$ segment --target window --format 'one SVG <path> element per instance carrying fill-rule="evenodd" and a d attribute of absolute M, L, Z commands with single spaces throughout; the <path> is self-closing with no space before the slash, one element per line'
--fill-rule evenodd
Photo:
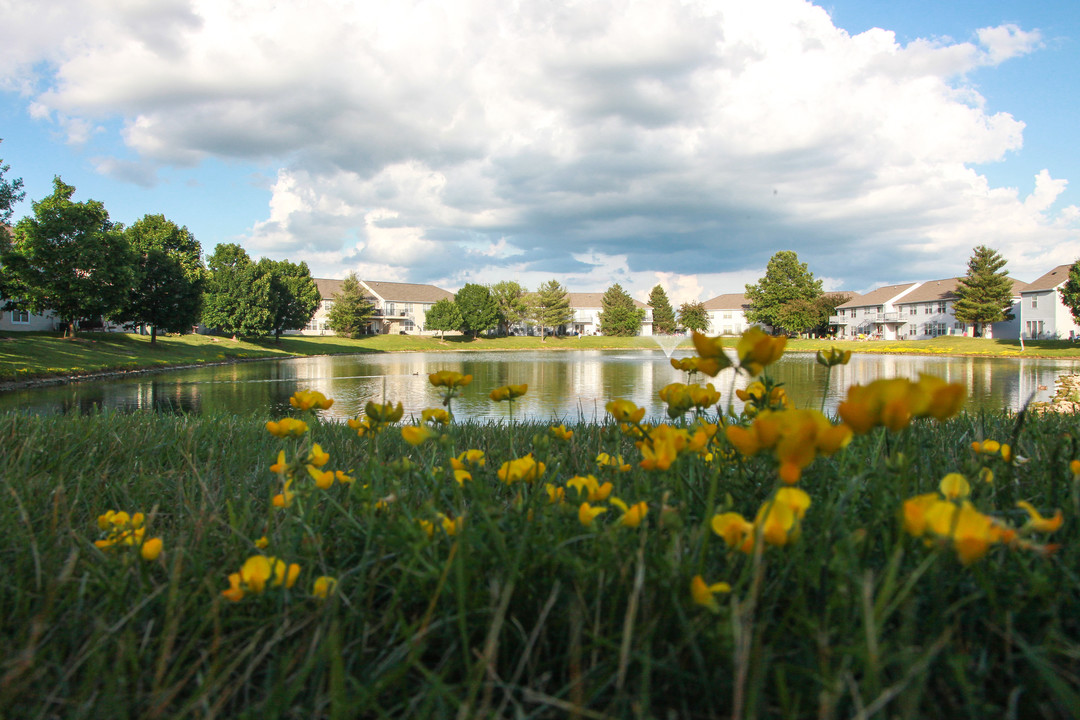
<path fill-rule="evenodd" d="M 723 315 L 723 319 L 731 319 L 732 317 L 732 313 L 730 312 L 724 312 Z"/>
<path fill-rule="evenodd" d="M 1031 308 L 1033 309 L 1037 309 L 1038 307 L 1038 296 L 1034 294 L 1031 298 Z"/>
<path fill-rule="evenodd" d="M 391 316 L 395 314 L 395 306 L 393 302 L 388 302 L 385 306 L 385 313 Z"/>
<path fill-rule="evenodd" d="M 11 322 L 14 324 L 29 324 L 29 313 L 25 310 L 13 310 L 11 313 Z"/>
<path fill-rule="evenodd" d="M 414 321 L 409 318 L 403 320 L 402 327 L 405 331 L 410 331 L 414 330 L 415 326 Z"/>
<path fill-rule="evenodd" d="M 944 302 L 939 302 L 938 305 L 937 312 L 940 314 L 944 314 L 947 312 L 946 303 Z"/>
<path fill-rule="evenodd" d="M 328 299 L 323 301 L 323 310 L 329 311 L 332 307 L 334 303 L 333 299 Z"/>

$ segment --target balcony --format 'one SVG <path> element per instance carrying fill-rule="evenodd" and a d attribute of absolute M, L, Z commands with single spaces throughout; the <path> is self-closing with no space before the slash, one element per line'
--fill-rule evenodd
<path fill-rule="evenodd" d="M 828 323 L 834 325 L 844 325 L 848 324 L 851 319 L 846 316 L 832 315 L 828 319 Z"/>

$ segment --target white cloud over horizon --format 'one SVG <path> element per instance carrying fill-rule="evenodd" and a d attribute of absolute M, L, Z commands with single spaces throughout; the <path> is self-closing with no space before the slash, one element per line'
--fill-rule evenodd
<path fill-rule="evenodd" d="M 674 304 L 739 290 L 757 278 L 772 252 L 791 248 L 835 289 L 865 290 L 876 284 L 962 274 L 973 246 L 989 244 L 1007 257 L 1011 274 L 1029 280 L 1080 255 L 1080 209 L 1056 206 L 1068 183 L 1045 168 L 1027 188 L 994 187 L 971 166 L 1002 161 L 1022 147 L 1024 123 L 1006 112 L 990 112 L 967 74 L 1040 50 L 1040 31 L 1011 24 L 973 29 L 970 39 L 922 38 L 901 45 L 891 31 L 876 28 L 853 36 L 836 26 L 825 10 L 804 0 L 505 2 L 486 0 L 381 3 L 326 0 L 268 5 L 256 0 L 93 0 L 68 13 L 67 4 L 54 0 L 38 3 L 9 2 L 5 14 L 14 42 L 0 48 L 0 86 L 22 93 L 35 116 L 65 129 L 73 143 L 119 117 L 129 157 L 94 159 L 98 171 L 141 185 L 152 184 L 161 166 L 195 166 L 211 158 L 278 167 L 266 216 L 251 219 L 244 243 L 250 252 L 307 261 L 316 275 L 339 277 L 354 269 L 369 277 L 457 286 L 512 278 L 532 287 L 553 276 L 577 291 L 599 290 L 618 281 L 641 300 L 661 281 Z"/>

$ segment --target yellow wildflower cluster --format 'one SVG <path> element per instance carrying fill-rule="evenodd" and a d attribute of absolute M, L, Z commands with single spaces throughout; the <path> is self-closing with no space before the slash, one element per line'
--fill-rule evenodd
<path fill-rule="evenodd" d="M 442 512 L 437 512 L 435 522 L 422 519 L 417 521 L 429 539 L 433 537 L 437 526 L 444 531 L 446 535 L 453 537 L 464 527 L 465 517 L 462 515 L 452 519 Z"/>
<path fill-rule="evenodd" d="M 1007 463 L 1011 462 L 1013 458 L 1010 445 L 990 439 L 982 441 L 973 441 L 971 444 L 972 451 L 977 455 L 998 456 Z"/>
<path fill-rule="evenodd" d="M 667 405 L 667 412 L 670 418 L 677 419 L 683 416 L 690 410 L 704 411 L 717 404 L 720 399 L 720 394 L 711 383 L 704 386 L 697 384 L 672 383 L 659 390 L 659 396 Z"/>
<path fill-rule="evenodd" d="M 545 474 L 546 470 L 545 463 L 537 461 L 531 452 L 524 456 L 504 463 L 497 472 L 499 480 L 509 485 L 519 482 L 533 483 Z"/>
<path fill-rule="evenodd" d="M 119 547 L 129 547 L 138 549 L 142 558 L 148 561 L 157 560 L 163 549 L 163 540 L 158 537 L 146 539 L 145 515 L 140 512 L 130 514 L 124 511 L 110 510 L 98 517 L 97 522 L 98 529 L 104 533 L 104 537 L 94 542 L 97 548 L 107 551 Z"/>
<path fill-rule="evenodd" d="M 239 602 L 248 594 L 261 594 L 269 587 L 277 587 L 292 588 L 298 577 L 301 569 L 298 564 L 287 564 L 282 560 L 271 556 L 255 555 L 248 558 L 241 567 L 239 571 L 228 576 L 229 588 L 221 591 L 221 595 L 232 602 Z"/>
<path fill-rule="evenodd" d="M 528 388 L 528 384 L 515 384 L 498 387 L 490 392 L 490 399 L 497 402 L 504 401 L 512 401 L 526 394 Z"/>
<path fill-rule="evenodd" d="M 313 390 L 296 391 L 290 398 L 290 403 L 292 407 L 302 411 L 306 411 L 311 409 L 322 410 L 327 410 L 333 405 L 334 401 L 325 397 L 321 392 Z"/>
<path fill-rule="evenodd" d="M 785 484 L 793 484 L 799 481 L 803 470 L 819 455 L 829 456 L 846 446 L 852 438 L 852 430 L 844 424 L 834 425 L 819 411 L 811 409 L 791 409 L 778 411 L 766 410 L 759 413 L 749 426 L 729 425 L 725 428 L 726 437 L 739 453 L 745 457 L 752 456 L 763 450 L 772 450 L 779 463 L 779 477 Z"/>
<path fill-rule="evenodd" d="M 902 378 L 876 380 L 867 385 L 850 387 L 845 401 L 838 406 L 838 413 L 845 423 L 857 434 L 865 434 L 875 427 L 883 426 L 893 431 L 901 430 L 915 418 L 932 417 L 938 420 L 945 420 L 957 414 L 966 400 L 967 390 L 963 384 L 946 382 L 938 378 L 923 374 L 917 382 Z"/>
<path fill-rule="evenodd" d="M 768 545 L 783 546 L 796 539 L 799 533 L 800 523 L 811 503 L 809 495 L 799 488 L 781 487 L 760 506 L 753 522 L 749 521 L 737 512 L 727 512 L 715 515 L 711 521 L 712 530 L 722 538 L 728 547 L 747 553 L 752 552 L 758 536 Z"/>
<path fill-rule="evenodd" d="M 1023 501 L 1016 504 L 1030 515 L 1027 523 L 1018 530 L 998 519 L 979 511 L 970 501 L 971 487 L 967 479 L 960 473 L 948 473 L 939 483 L 938 492 L 914 496 L 903 503 L 902 512 L 905 530 L 913 536 L 926 538 L 927 543 L 951 546 L 963 564 L 967 565 L 983 557 L 992 545 L 1001 544 L 1021 549 L 1028 549 L 1047 554 L 1055 550 L 1056 546 L 1035 544 L 1024 537 L 1033 532 L 1052 533 L 1063 525 L 1063 514 L 1058 510 L 1053 518 L 1044 518 L 1029 502 Z"/>
<path fill-rule="evenodd" d="M 267 421 L 266 426 L 267 430 L 272 434 L 280 438 L 293 437 L 299 437 L 306 433 L 308 429 L 307 424 L 303 421 L 288 417 L 278 421 Z"/>

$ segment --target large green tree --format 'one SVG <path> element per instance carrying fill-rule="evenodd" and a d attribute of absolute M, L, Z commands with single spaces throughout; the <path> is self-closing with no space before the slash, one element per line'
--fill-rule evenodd
<path fill-rule="evenodd" d="M 1070 267 L 1068 280 L 1059 289 L 1059 293 L 1063 304 L 1070 309 L 1071 314 L 1075 322 L 1080 323 L 1080 260 L 1078 260 Z"/>
<path fill-rule="evenodd" d="M 1004 271 L 1007 261 L 994 250 L 982 245 L 975 247 L 969 260 L 967 275 L 960 279 L 956 291 L 957 299 L 954 304 L 954 315 L 958 321 L 974 324 L 974 336 L 980 337 L 986 324 L 1014 319 L 1011 310 L 1013 303 L 1013 282 Z"/>
<path fill-rule="evenodd" d="M 777 329 L 800 331 L 800 327 L 789 327 L 785 322 L 801 325 L 807 315 L 798 308 L 805 308 L 805 303 L 811 303 L 823 294 L 821 280 L 815 280 L 806 263 L 799 262 L 796 252 L 784 250 L 774 254 L 768 262 L 765 275 L 756 284 L 746 284 L 745 289 L 750 305 L 747 318 L 750 322 L 765 324 Z M 794 302 L 794 306 L 785 311 L 784 306 Z"/>
<path fill-rule="evenodd" d="M 526 291 L 520 284 L 514 281 L 502 281 L 491 286 L 490 290 L 498 308 L 499 335 L 507 335 L 510 327 L 525 320 L 529 310 L 526 300 Z"/>
<path fill-rule="evenodd" d="M 208 260 L 208 275 L 203 303 L 202 322 L 207 326 L 234 336 L 261 336 L 267 332 L 272 322 L 270 278 L 259 271 L 244 249 L 237 244 L 219 244 Z"/>
<path fill-rule="evenodd" d="M 187 333 L 199 319 L 206 273 L 202 260 L 201 245 L 187 228 L 179 226 L 159 214 L 145 216 L 126 229 L 125 236 L 134 258 L 134 280 L 126 303 L 117 317 L 120 321 L 150 326 L 151 344 L 155 344 L 158 331 Z"/>
<path fill-rule="evenodd" d="M 653 334 L 673 334 L 676 329 L 676 317 L 667 295 L 662 286 L 658 284 L 652 290 L 647 304 L 652 308 L 653 326 Z"/>
<path fill-rule="evenodd" d="M 678 313 L 678 322 L 680 326 L 686 329 L 693 330 L 704 333 L 708 332 L 710 323 L 708 313 L 702 302 L 696 301 L 689 301 L 681 304 Z"/>
<path fill-rule="evenodd" d="M 546 335 L 545 328 L 550 328 L 554 331 L 573 320 L 574 312 L 570 305 L 568 291 L 557 280 L 552 279 L 540 285 L 537 291 L 529 296 L 529 315 L 531 320 L 541 328 L 542 343 L 546 341 Z"/>
<path fill-rule="evenodd" d="M 630 295 L 617 283 L 607 289 L 601 299 L 602 310 L 599 316 L 599 325 L 601 334 L 608 336 L 634 336 L 640 333 L 642 323 L 645 315 L 645 311 L 636 307 Z"/>
<path fill-rule="evenodd" d="M 53 194 L 33 204 L 33 216 L 23 218 L 15 227 L 12 245 L 0 258 L 5 278 L 5 290 L 15 307 L 39 313 L 50 311 L 74 333 L 80 321 L 112 315 L 120 310 L 127 298 L 132 280 L 132 258 L 122 230 L 112 223 L 102 203 L 92 200 L 76 203 L 71 200 L 76 189 L 55 177 Z"/>
<path fill-rule="evenodd" d="M 425 330 L 440 331 L 441 337 L 445 337 L 445 331 L 458 331 L 463 326 L 463 319 L 456 303 L 449 299 L 440 299 L 425 312 Z"/>
<path fill-rule="evenodd" d="M 13 212 L 13 206 L 24 199 L 23 181 L 20 177 L 9 180 L 3 176 L 9 171 L 10 167 L 0 158 L 0 223 L 5 224 L 10 223 Z M 9 240 L 5 235 L 0 234 L 0 251 L 6 250 Z"/>
<path fill-rule="evenodd" d="M 283 331 L 302 329 L 309 323 L 317 310 L 321 301 L 320 294 L 307 266 L 306 262 L 293 263 L 286 259 L 278 261 L 263 258 L 257 264 L 257 271 L 269 278 L 271 319 L 267 331 L 272 332 L 278 342 Z"/>
<path fill-rule="evenodd" d="M 464 332 L 470 333 L 475 337 L 480 333 L 496 326 L 498 322 L 498 306 L 489 289 L 485 286 L 472 283 L 468 283 L 459 290 L 454 299 L 462 319 L 460 329 Z"/>
<path fill-rule="evenodd" d="M 366 294 L 355 272 L 348 274 L 342 283 L 341 290 L 333 295 L 333 303 L 328 312 L 329 327 L 337 334 L 354 338 L 358 337 L 376 309 L 367 299 Z"/>

